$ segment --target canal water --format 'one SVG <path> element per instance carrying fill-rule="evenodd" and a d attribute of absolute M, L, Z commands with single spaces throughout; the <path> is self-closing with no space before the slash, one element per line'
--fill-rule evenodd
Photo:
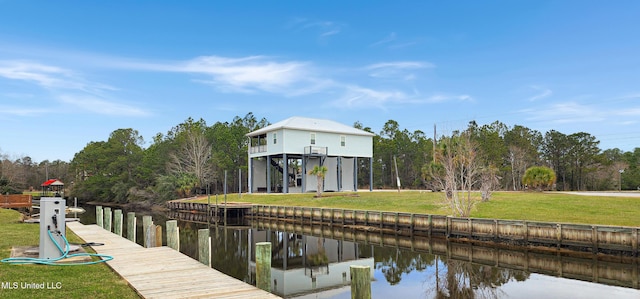
<path fill-rule="evenodd" d="M 212 267 L 235 278 L 255 285 L 255 243 L 269 241 L 272 245 L 272 265 L 273 293 L 288 298 L 350 298 L 349 269 L 350 265 L 365 265 L 371 268 L 373 280 L 371 285 L 373 298 L 626 298 L 640 298 L 638 260 L 621 257 L 612 257 L 605 260 L 596 256 L 538 252 L 450 242 L 445 239 L 407 238 L 370 232 L 344 230 L 320 225 L 310 226 L 271 221 L 251 221 L 243 218 L 217 225 L 177 219 L 180 229 L 180 252 L 197 259 L 197 229 L 210 228 Z M 164 226 L 166 221 L 180 217 L 177 213 L 161 213 L 135 212 L 138 219 L 137 242 L 142 243 L 141 215 L 152 215 L 155 224 Z M 93 206 L 86 206 L 87 213 L 79 215 L 83 224 L 95 224 L 95 210 Z M 366 234 L 365 238 L 364 242 L 355 241 L 354 234 Z M 85 240 L 96 242 L 101 240 Z"/>

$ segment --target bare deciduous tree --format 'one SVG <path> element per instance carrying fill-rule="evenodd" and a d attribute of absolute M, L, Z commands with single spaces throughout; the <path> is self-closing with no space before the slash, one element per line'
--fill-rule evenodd
<path fill-rule="evenodd" d="M 477 156 L 477 149 L 467 133 L 460 133 L 443 139 L 440 143 L 440 147 L 436 152 L 436 162 L 439 166 L 431 167 L 439 171 L 434 173 L 434 179 L 439 182 L 445 192 L 445 197 L 446 203 L 455 216 L 464 217 L 468 217 L 477 201 L 472 195 L 472 190 L 478 183 L 480 179 L 480 162 Z"/>
<path fill-rule="evenodd" d="M 522 177 L 527 168 L 526 159 L 526 152 L 521 148 L 517 146 L 509 146 L 509 161 L 511 168 L 512 183 L 513 191 L 522 190 L 521 185 Z"/>
<path fill-rule="evenodd" d="M 492 165 L 485 167 L 481 168 L 480 175 L 480 184 L 481 198 L 483 202 L 489 201 L 492 195 L 492 191 L 496 189 L 499 184 L 498 169 Z"/>
<path fill-rule="evenodd" d="M 202 130 L 192 129 L 184 132 L 184 136 L 185 138 L 178 150 L 170 155 L 170 159 L 167 165 L 169 172 L 175 175 L 180 174 L 189 174 L 194 175 L 197 179 L 197 183 L 201 185 L 205 183 L 205 178 L 209 176 L 212 172 L 212 169 L 210 161 L 211 155 L 211 145 L 207 140 Z"/>

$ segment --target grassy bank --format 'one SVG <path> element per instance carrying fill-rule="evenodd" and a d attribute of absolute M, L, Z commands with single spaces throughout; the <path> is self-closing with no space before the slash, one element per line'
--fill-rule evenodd
<path fill-rule="evenodd" d="M 481 218 L 527 220 L 553 222 L 630 226 L 640 226 L 640 198 L 624 197 L 589 196 L 558 193 L 515 192 L 495 192 L 490 202 L 478 203 L 471 216 Z M 442 193 L 408 191 L 399 193 L 395 192 L 366 192 L 358 192 L 358 197 L 354 197 L 351 193 L 324 193 L 325 197 L 316 199 L 313 194 L 243 194 L 241 198 L 236 194 L 227 195 L 227 200 L 273 205 L 302 206 L 403 212 L 446 215 L 450 212 L 442 206 Z M 197 200 L 206 203 L 208 198 L 202 197 Z M 222 203 L 223 197 L 218 195 L 218 200 Z M 215 196 L 211 196 L 211 201 L 215 203 Z"/>
<path fill-rule="evenodd" d="M 0 298 L 140 298 L 130 287 L 127 283 L 111 270 L 106 264 L 78 266 L 15 265 L 0 263 L 0 282 L 18 284 L 18 289 L 0 288 Z M 0 209 L 0 260 L 9 257 L 12 246 L 37 246 L 39 242 L 39 226 L 35 224 L 27 224 L 19 222 L 20 214 L 14 210 Z M 21 288 L 22 283 L 48 284 L 50 289 L 25 289 Z M 71 243 L 82 243 L 84 242 L 69 230 L 67 230 L 67 237 Z"/>

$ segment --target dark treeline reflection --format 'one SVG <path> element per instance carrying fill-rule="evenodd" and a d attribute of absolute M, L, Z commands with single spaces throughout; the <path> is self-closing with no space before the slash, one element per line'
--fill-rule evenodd
<path fill-rule="evenodd" d="M 529 273 L 519 270 L 506 269 L 449 259 L 445 256 L 439 256 L 426 253 L 418 253 L 395 248 L 374 246 L 373 250 L 376 270 L 380 270 L 387 282 L 391 285 L 399 284 L 405 275 L 415 271 L 428 273 L 427 277 L 433 284 L 425 283 L 426 291 L 436 298 L 499 298 L 499 287 L 510 281 L 523 281 L 529 278 Z"/>
<path fill-rule="evenodd" d="M 436 294 L 435 298 L 499 298 L 499 287 L 508 282 L 513 281 L 523 281 L 529 278 L 529 273 L 518 270 L 505 269 L 484 265 L 480 265 L 467 262 L 452 260 L 446 260 L 441 262 L 445 266 L 443 271 L 436 270 L 435 275 L 436 283 L 432 288 Z"/>
<path fill-rule="evenodd" d="M 436 256 L 425 253 L 418 253 L 406 251 L 395 248 L 374 246 L 374 257 L 376 269 L 380 269 L 389 284 L 394 285 L 398 284 L 402 278 L 402 274 L 407 274 L 413 271 L 422 271 L 435 264 Z"/>

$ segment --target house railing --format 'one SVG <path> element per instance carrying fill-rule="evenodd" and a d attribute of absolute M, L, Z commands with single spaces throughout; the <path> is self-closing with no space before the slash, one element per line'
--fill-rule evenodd
<path fill-rule="evenodd" d="M 258 146 L 252 146 L 250 149 L 250 153 L 258 153 L 267 152 L 267 145 L 260 145 Z"/>
<path fill-rule="evenodd" d="M 327 155 L 328 151 L 328 147 L 308 146 L 304 148 L 304 154 L 307 155 Z"/>

